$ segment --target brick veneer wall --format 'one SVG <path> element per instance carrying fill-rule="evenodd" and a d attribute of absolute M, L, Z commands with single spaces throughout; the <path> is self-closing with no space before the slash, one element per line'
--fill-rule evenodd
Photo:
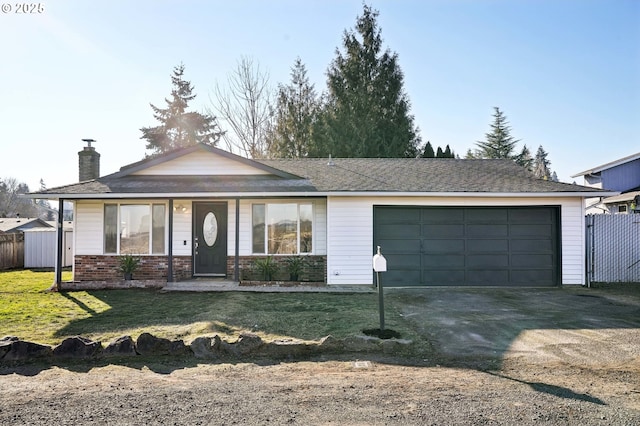
<path fill-rule="evenodd" d="M 304 256 L 306 260 L 305 264 L 299 277 L 300 281 L 319 282 L 326 282 L 327 278 L 326 256 L 310 256 Z M 251 275 L 250 279 L 261 279 L 255 274 L 254 260 L 261 258 L 266 258 L 266 256 L 239 256 L 240 280 L 248 279 L 248 275 Z M 281 280 L 285 281 L 289 279 L 289 274 L 286 267 L 286 259 L 291 256 L 273 256 L 274 261 L 279 265 L 279 271 L 275 274 L 274 280 Z M 235 257 L 230 255 L 227 259 L 227 275 L 230 279 L 234 277 L 234 273 Z"/>
<path fill-rule="evenodd" d="M 76 255 L 74 261 L 75 265 L 74 270 L 74 281 L 113 281 L 122 280 L 123 275 L 119 270 L 119 256 L 115 255 Z M 168 271 L 168 256 L 140 256 L 140 265 L 133 275 L 134 280 L 160 280 L 167 281 Z M 192 276 L 192 262 L 190 256 L 173 257 L 174 279 L 179 280 L 190 279 Z"/>

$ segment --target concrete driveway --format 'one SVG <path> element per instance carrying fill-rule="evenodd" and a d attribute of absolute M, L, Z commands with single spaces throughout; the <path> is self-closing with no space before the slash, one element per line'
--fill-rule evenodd
<path fill-rule="evenodd" d="M 401 310 L 401 315 L 413 324 L 433 345 L 435 351 L 445 359 L 470 360 L 520 360 L 533 363 L 566 363 L 578 366 L 622 367 L 630 364 L 640 368 L 640 286 L 623 288 L 592 289 L 580 287 L 567 287 L 554 289 L 466 288 L 385 289 L 386 298 Z"/>

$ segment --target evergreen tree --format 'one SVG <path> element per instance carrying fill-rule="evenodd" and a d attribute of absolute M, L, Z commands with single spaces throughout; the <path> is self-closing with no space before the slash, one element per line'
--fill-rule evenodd
<path fill-rule="evenodd" d="M 533 161 L 533 173 L 537 178 L 546 180 L 551 179 L 552 174 L 549 168 L 551 163 L 547 158 L 548 154 L 543 148 L 542 146 L 539 146 Z"/>
<path fill-rule="evenodd" d="M 188 105 L 196 96 L 193 92 L 193 87 L 189 81 L 184 80 L 184 64 L 174 67 L 171 79 L 173 87 L 170 99 L 165 98 L 167 108 L 160 108 L 150 103 L 155 119 L 161 124 L 154 127 L 145 127 L 140 129 L 143 134 L 141 138 L 147 140 L 146 149 L 152 150 L 152 155 L 162 153 L 173 149 L 192 145 L 199 143 L 215 146 L 222 135 L 217 123 L 216 118 L 210 115 L 187 111 Z"/>
<path fill-rule="evenodd" d="M 473 158 L 502 159 L 515 159 L 513 152 L 518 141 L 510 134 L 511 130 L 505 115 L 498 107 L 494 107 L 494 120 L 491 126 L 491 131 L 485 134 L 486 141 L 477 141 L 475 145 L 479 146 L 473 154 Z"/>
<path fill-rule="evenodd" d="M 403 89 L 403 74 L 398 64 L 398 55 L 387 50 L 382 51 L 381 31 L 377 24 L 378 12 L 365 4 L 363 14 L 357 18 L 355 31 L 345 31 L 343 37 L 344 54 L 336 49 L 336 56 L 327 70 L 328 82 L 327 103 L 322 115 L 322 129 L 317 133 L 316 146 L 313 154 L 317 156 L 326 156 L 331 154 L 337 157 L 417 157 L 420 140 L 413 116 L 409 114 L 410 103 Z"/>
<path fill-rule="evenodd" d="M 455 156 L 449 145 L 446 145 L 446 147 L 443 153 L 443 158 L 455 158 Z"/>
<path fill-rule="evenodd" d="M 436 158 L 444 158 L 444 153 L 441 147 L 438 147 L 437 150 L 436 154 Z"/>
<path fill-rule="evenodd" d="M 533 159 L 529 150 L 527 146 L 525 145 L 524 144 L 522 151 L 518 155 L 514 157 L 514 161 L 518 164 L 524 167 L 528 170 L 531 171 L 533 167 Z"/>
<path fill-rule="evenodd" d="M 422 155 L 423 158 L 433 158 L 435 157 L 435 153 L 430 141 L 427 141 L 427 143 L 425 145 Z"/>
<path fill-rule="evenodd" d="M 311 146 L 314 126 L 317 120 L 320 104 L 313 85 L 309 81 L 306 68 L 301 59 L 297 58 L 291 71 L 291 82 L 288 86 L 279 85 L 274 124 L 269 134 L 269 142 L 270 156 L 277 158 L 296 158 L 308 156 Z"/>

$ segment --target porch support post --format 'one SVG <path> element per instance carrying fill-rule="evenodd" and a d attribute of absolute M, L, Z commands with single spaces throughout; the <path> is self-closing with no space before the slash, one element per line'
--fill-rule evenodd
<path fill-rule="evenodd" d="M 167 282 L 174 282 L 173 269 L 173 199 L 170 198 L 168 205 L 168 259 Z"/>
<path fill-rule="evenodd" d="M 240 206 L 240 199 L 236 197 L 235 202 L 235 248 L 234 271 L 234 281 L 238 282 L 240 281 L 239 274 L 239 224 L 240 212 L 239 213 Z"/>
<path fill-rule="evenodd" d="M 64 201 L 61 197 L 58 204 L 57 227 L 57 245 L 56 254 L 55 275 L 55 279 L 54 284 L 56 291 L 61 291 L 62 274 L 63 242 L 63 221 L 64 205 Z"/>

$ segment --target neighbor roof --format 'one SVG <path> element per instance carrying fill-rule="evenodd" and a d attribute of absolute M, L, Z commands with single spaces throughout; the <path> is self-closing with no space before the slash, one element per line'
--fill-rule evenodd
<path fill-rule="evenodd" d="M 0 218 L 0 232 L 8 232 L 12 231 L 17 230 L 26 226 L 38 226 L 45 228 L 52 227 L 48 223 L 38 218 Z"/>
<path fill-rule="evenodd" d="M 573 178 L 592 174 L 596 173 L 633 161 L 640 159 L 640 153 L 636 153 L 626 157 L 592 168 L 576 174 L 571 176 Z"/>

